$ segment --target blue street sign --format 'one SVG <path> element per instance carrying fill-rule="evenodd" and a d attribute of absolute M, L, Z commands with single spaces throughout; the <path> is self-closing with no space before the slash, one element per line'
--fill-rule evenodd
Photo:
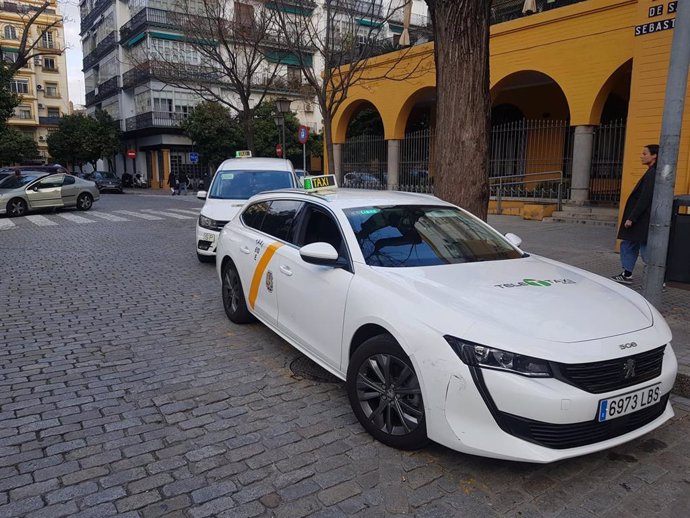
<path fill-rule="evenodd" d="M 199 156 L 197 152 L 190 152 L 189 155 L 189 160 L 194 164 L 196 164 L 198 162 L 199 158 Z"/>
<path fill-rule="evenodd" d="M 307 142 L 309 135 L 309 127 L 302 125 L 300 125 L 298 131 L 298 141 L 300 144 L 304 144 Z"/>

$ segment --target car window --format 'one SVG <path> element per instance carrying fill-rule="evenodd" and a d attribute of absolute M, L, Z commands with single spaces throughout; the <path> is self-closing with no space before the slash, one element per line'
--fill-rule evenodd
<path fill-rule="evenodd" d="M 40 177 L 40 174 L 34 175 L 23 175 L 18 178 L 13 174 L 13 175 L 4 179 L 0 183 L 0 189 L 15 189 L 26 185 Z"/>
<path fill-rule="evenodd" d="M 316 242 L 325 242 L 331 244 L 338 251 L 339 257 L 339 262 L 347 262 L 347 249 L 339 227 L 337 223 L 332 216 L 325 210 L 313 204 L 308 204 L 304 212 L 304 217 L 300 235 L 297 239 L 297 243 L 299 247 Z"/>
<path fill-rule="evenodd" d="M 363 207 L 348 209 L 344 211 L 352 227 L 367 264 L 373 266 L 396 267 L 411 267 L 520 258 L 522 254 L 494 232 L 489 226 L 454 208 L 442 206 L 384 206 L 380 207 Z"/>
<path fill-rule="evenodd" d="M 71 185 L 75 183 L 75 178 L 72 176 L 67 175 L 67 176 L 64 177 L 64 181 L 63 185 Z"/>
<path fill-rule="evenodd" d="M 234 170 L 232 171 L 219 171 L 215 176 L 209 192 L 209 198 L 222 199 L 247 199 L 256 194 L 266 191 L 293 187 L 292 173 L 288 171 L 252 171 Z"/>
<path fill-rule="evenodd" d="M 62 187 L 64 179 L 64 175 L 50 175 L 43 179 L 38 182 L 37 186 L 42 189 L 51 188 Z"/>
<path fill-rule="evenodd" d="M 260 202 L 251 205 L 245 210 L 241 217 L 242 220 L 246 226 L 259 230 L 261 229 L 261 225 L 270 205 L 270 202 Z"/>
<path fill-rule="evenodd" d="M 295 200 L 275 200 L 271 202 L 263 220 L 261 227 L 261 231 L 283 241 L 294 243 L 293 232 L 293 226 L 297 215 L 303 203 Z"/>

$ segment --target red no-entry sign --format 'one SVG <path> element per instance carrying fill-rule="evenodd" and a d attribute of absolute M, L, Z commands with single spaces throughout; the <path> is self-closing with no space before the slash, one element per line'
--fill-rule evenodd
<path fill-rule="evenodd" d="M 136 157 L 136 150 L 134 149 L 128 149 L 127 152 L 127 157 L 131 159 L 135 159 Z"/>

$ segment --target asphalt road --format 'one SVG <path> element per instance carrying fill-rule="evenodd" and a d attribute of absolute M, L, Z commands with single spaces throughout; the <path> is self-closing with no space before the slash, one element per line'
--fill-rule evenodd
<path fill-rule="evenodd" d="M 343 384 L 295 375 L 289 366 L 301 355 L 261 325 L 235 326 L 225 318 L 213 265 L 197 263 L 194 248 L 194 214 L 202 204 L 191 196 L 104 195 L 91 212 L 68 211 L 12 220 L 0 216 L 0 300 L 3 310 L 0 326 L 0 517 L 38 516 L 266 516 L 289 517 L 314 516 L 560 516 L 565 517 L 684 516 L 690 506 L 690 400 L 675 399 L 677 417 L 662 428 L 641 439 L 616 449 L 549 465 L 511 463 L 465 455 L 434 445 L 417 452 L 400 452 L 381 445 L 364 433 L 350 411 Z"/>

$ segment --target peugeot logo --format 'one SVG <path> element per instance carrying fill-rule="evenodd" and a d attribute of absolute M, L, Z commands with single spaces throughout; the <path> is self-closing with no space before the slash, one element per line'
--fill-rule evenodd
<path fill-rule="evenodd" d="M 623 365 L 624 374 L 624 378 L 627 379 L 633 378 L 635 375 L 635 360 L 631 359 L 628 359 Z"/>

